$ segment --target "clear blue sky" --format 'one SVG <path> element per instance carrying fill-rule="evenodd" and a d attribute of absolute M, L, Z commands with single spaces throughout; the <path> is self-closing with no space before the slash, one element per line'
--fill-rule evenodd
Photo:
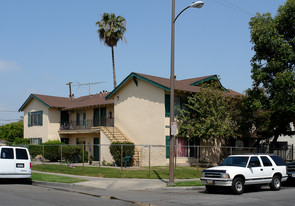
<path fill-rule="evenodd" d="M 111 49 L 99 41 L 95 22 L 99 20 L 104 12 L 114 13 L 123 16 L 127 21 L 127 31 L 125 35 L 128 43 L 119 43 L 115 50 L 115 56 L 118 85 L 130 72 L 136 72 L 169 78 L 170 74 L 171 0 L 52 0 L 48 1 L 34 0 L 0 0 L 0 124 L 4 124 L 19 118 L 24 114 L 16 112 L 31 93 L 35 93 L 67 97 L 69 93 L 66 83 L 70 81 L 83 83 L 98 82 L 105 82 L 91 87 L 91 93 L 98 93 L 103 90 L 111 91 L 113 87 L 111 56 Z M 242 93 L 252 85 L 250 60 L 253 55 L 252 46 L 250 42 L 249 23 L 250 18 L 258 12 L 263 13 L 269 12 L 274 16 L 279 6 L 287 0 L 203 0 L 205 4 L 201 9 L 189 9 L 180 16 L 176 22 L 175 73 L 178 79 L 182 79 L 215 74 L 220 75 L 222 84 L 226 87 Z M 186 0 L 176 0 L 176 14 L 193 2 Z M 77 96 L 88 95 L 88 87 L 73 87 L 73 93 Z"/>

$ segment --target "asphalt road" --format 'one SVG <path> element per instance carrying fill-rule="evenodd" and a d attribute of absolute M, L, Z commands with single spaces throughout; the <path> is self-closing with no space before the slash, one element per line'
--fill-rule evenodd
<path fill-rule="evenodd" d="M 0 184 L 0 205 L 3 206 L 78 206 L 87 205 L 91 206 L 93 205 L 108 206 L 112 205 L 117 206 L 133 205 L 130 202 L 100 197 L 93 195 L 86 195 L 82 193 L 70 192 L 58 189 L 54 189 L 25 184 L 6 184 Z"/>
<path fill-rule="evenodd" d="M 36 185 L 5 183 L 0 183 L 0 205 L 17 205 L 23 205 L 21 206 L 32 205 L 44 206 L 51 205 L 68 205 L 72 206 L 79 205 L 140 205 L 198 205 L 200 206 L 205 205 L 232 206 L 230 205 L 249 206 L 262 206 L 260 205 L 275 206 L 279 205 L 290 206 L 295 205 L 294 197 L 295 191 L 295 187 L 284 187 L 279 191 L 271 191 L 268 186 L 264 186 L 260 189 L 247 189 L 245 193 L 241 195 L 234 195 L 229 191 L 219 191 L 215 194 L 210 194 L 204 191 L 204 189 L 190 190 L 165 190 L 132 191 L 128 189 L 124 190 L 107 190 L 82 187 L 64 187 L 45 185 Z"/>

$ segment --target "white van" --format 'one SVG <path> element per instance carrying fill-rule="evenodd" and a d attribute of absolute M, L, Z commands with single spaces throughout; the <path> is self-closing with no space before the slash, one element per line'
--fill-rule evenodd
<path fill-rule="evenodd" d="M 0 178 L 19 178 L 30 179 L 31 177 L 31 161 L 28 149 L 23 147 L 22 147 L 1 146 L 0 147 Z"/>

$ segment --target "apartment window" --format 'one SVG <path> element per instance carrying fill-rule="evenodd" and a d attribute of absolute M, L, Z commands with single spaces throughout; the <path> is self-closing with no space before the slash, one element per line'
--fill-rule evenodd
<path fill-rule="evenodd" d="M 29 127 L 34 126 L 42 126 L 43 122 L 43 111 L 37 111 L 35 112 L 29 112 L 28 115 L 28 125 Z"/>
<path fill-rule="evenodd" d="M 186 138 L 178 137 L 176 140 L 176 153 L 177 157 L 197 157 L 197 152 L 199 156 L 200 154 L 200 150 L 199 152 L 198 148 L 199 143 L 200 145 L 199 138 L 192 138 L 189 140 Z M 166 136 L 166 158 L 169 158 L 170 154 L 170 136 Z"/>
<path fill-rule="evenodd" d="M 30 140 L 30 144 L 39 145 L 43 144 L 42 143 L 42 138 L 27 138 Z"/>
<path fill-rule="evenodd" d="M 178 116 L 179 114 L 179 109 L 185 109 L 185 110 L 187 109 L 186 105 L 187 99 L 186 97 L 176 96 L 174 98 L 174 116 Z M 170 117 L 170 96 L 169 94 L 165 94 L 165 117 Z"/>
<path fill-rule="evenodd" d="M 69 144 L 69 138 L 61 138 L 61 143 Z"/>
<path fill-rule="evenodd" d="M 177 140 L 177 157 L 188 157 L 188 140 L 189 139 L 185 138 L 178 137 Z"/>

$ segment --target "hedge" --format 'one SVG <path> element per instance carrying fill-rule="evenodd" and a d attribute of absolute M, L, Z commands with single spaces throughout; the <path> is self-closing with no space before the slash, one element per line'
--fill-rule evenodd
<path fill-rule="evenodd" d="M 111 155 L 112 155 L 114 160 L 116 164 L 117 165 L 121 166 L 121 147 L 123 147 L 123 158 L 128 155 L 131 156 L 131 162 L 130 160 L 129 164 L 132 164 L 132 158 L 135 152 L 134 148 L 135 149 L 134 143 L 126 142 L 113 142 L 109 147 Z"/>

